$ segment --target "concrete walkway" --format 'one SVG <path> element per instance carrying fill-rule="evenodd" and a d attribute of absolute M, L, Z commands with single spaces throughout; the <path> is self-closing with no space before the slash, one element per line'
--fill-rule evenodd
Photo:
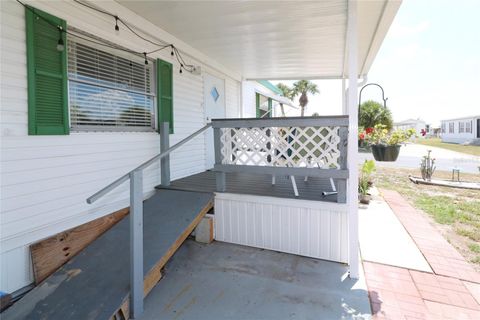
<path fill-rule="evenodd" d="M 422 156 L 426 155 L 428 150 L 432 150 L 432 157 L 436 159 L 436 166 L 438 171 L 451 171 L 452 167 L 457 167 L 461 168 L 461 172 L 472 173 L 479 173 L 480 157 L 440 148 L 416 144 L 408 144 L 401 147 L 399 158 L 394 162 L 376 162 L 376 166 L 389 167 L 397 167 L 418 169 L 419 167 Z M 372 153 L 359 153 L 359 163 L 363 163 L 365 159 L 373 159 Z"/>
<path fill-rule="evenodd" d="M 426 218 L 396 192 L 385 190 L 380 190 L 381 194 L 420 250 L 433 270 L 433 273 L 363 261 L 365 273 L 374 319 L 429 319 L 476 320 L 480 319 L 480 275 L 472 267 L 441 235 L 429 222 Z"/>
<path fill-rule="evenodd" d="M 388 265 L 429 272 L 433 272 L 419 249 L 383 198 L 374 195 L 372 200 L 368 206 L 360 206 L 359 215 L 359 235 L 361 256 L 363 260 Z"/>
<path fill-rule="evenodd" d="M 404 226 L 436 274 L 452 277 L 473 282 L 480 283 L 480 276 L 468 262 L 464 258 L 430 223 L 427 218 L 408 203 L 398 192 L 387 190 L 381 190 L 381 194 L 392 209 L 392 210 Z"/>

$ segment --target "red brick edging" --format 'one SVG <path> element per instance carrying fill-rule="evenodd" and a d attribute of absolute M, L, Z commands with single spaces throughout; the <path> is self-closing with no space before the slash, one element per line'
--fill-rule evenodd
<path fill-rule="evenodd" d="M 381 190 L 381 194 L 390 207 L 412 238 L 422 253 L 433 270 L 435 274 L 443 275 L 473 282 L 480 283 L 480 275 L 474 269 L 454 247 L 431 225 L 426 217 L 425 217 L 413 207 L 396 191 L 385 190 Z"/>
<path fill-rule="evenodd" d="M 410 205 L 401 195 L 394 191 L 381 190 L 382 195 L 419 248 L 432 268 L 434 273 L 423 272 L 369 262 L 363 262 L 365 273 L 374 319 L 453 319 L 457 320 L 462 319 L 480 320 L 480 276 L 468 263 L 442 236 L 429 222 L 427 218 Z"/>

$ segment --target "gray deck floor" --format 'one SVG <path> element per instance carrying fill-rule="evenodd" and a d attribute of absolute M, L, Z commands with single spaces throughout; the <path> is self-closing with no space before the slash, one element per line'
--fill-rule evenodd
<path fill-rule="evenodd" d="M 141 319 L 182 319 L 186 320 L 235 319 L 242 320 L 265 319 L 279 320 L 286 319 L 370 319 L 370 308 L 368 296 L 363 279 L 357 281 L 346 277 L 347 267 L 342 264 L 220 242 L 204 245 L 188 239 L 166 266 L 164 277 L 145 299 L 145 312 Z"/>
<path fill-rule="evenodd" d="M 288 176 L 276 176 L 276 185 L 272 185 L 272 179 L 271 175 L 265 175 L 238 173 L 227 173 L 226 182 L 226 192 L 234 193 L 287 198 L 333 202 L 337 201 L 337 195 L 322 196 L 322 191 L 332 191 L 329 179 L 321 178 L 311 177 L 305 182 L 303 177 L 297 177 L 295 178 L 300 197 L 295 197 L 291 181 Z M 211 171 L 206 171 L 173 181 L 169 188 L 181 190 L 194 191 L 215 192 L 216 188 L 215 176 L 215 172 Z"/>

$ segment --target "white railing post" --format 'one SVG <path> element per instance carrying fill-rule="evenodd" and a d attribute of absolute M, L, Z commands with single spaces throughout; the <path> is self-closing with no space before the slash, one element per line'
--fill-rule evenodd
<path fill-rule="evenodd" d="M 358 108 L 357 104 L 358 86 L 358 40 L 357 17 L 357 0 L 348 0 L 348 7 L 347 45 L 348 49 L 348 109 L 349 121 L 348 144 L 348 164 L 349 174 L 347 198 L 348 207 L 349 237 L 349 261 L 350 277 L 357 279 L 359 276 L 359 243 L 358 220 Z"/>
<path fill-rule="evenodd" d="M 215 160 L 215 164 L 217 165 L 221 165 L 222 161 L 222 156 L 221 151 L 222 147 L 221 138 L 221 133 L 220 128 L 213 128 L 214 132 L 214 140 Z M 222 171 L 216 171 L 216 190 L 219 192 L 225 192 L 226 190 L 226 173 Z"/>
<path fill-rule="evenodd" d="M 144 284 L 143 261 L 143 173 L 141 169 L 130 172 L 130 258 L 130 319 L 137 319 L 143 312 Z"/>
<path fill-rule="evenodd" d="M 347 163 L 348 159 L 348 127 L 339 127 L 339 134 L 340 142 L 339 140 L 338 150 L 340 154 L 338 161 L 340 166 L 340 169 L 345 170 L 349 167 Z M 337 179 L 337 203 L 347 203 L 347 179 Z"/>

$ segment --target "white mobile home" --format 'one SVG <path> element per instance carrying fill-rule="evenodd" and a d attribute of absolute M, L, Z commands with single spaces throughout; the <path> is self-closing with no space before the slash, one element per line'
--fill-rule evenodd
<path fill-rule="evenodd" d="M 254 117 L 261 118 L 266 117 L 299 116 L 299 108 L 294 106 L 292 101 L 282 95 L 281 90 L 270 82 L 266 80 L 260 80 L 256 81 L 242 81 L 242 102 L 243 100 L 242 108 L 244 112 L 243 117 Z"/>
<path fill-rule="evenodd" d="M 441 138 L 443 142 L 460 144 L 467 143 L 478 141 L 477 139 L 480 139 L 480 115 L 476 116 L 466 117 L 443 120 L 441 122 Z"/>
<path fill-rule="evenodd" d="M 334 261 L 347 264 L 352 278 L 359 277 L 357 190 L 357 82 L 366 76 L 400 5 L 400 1 L 367 1 L 335 0 L 324 2 L 280 2 L 272 7 L 271 2 L 209 2 L 99 1 L 67 0 L 63 1 L 1 0 L 1 206 L 0 291 L 12 293 L 35 282 L 30 246 L 44 239 L 130 206 L 130 228 L 120 236 L 116 225 L 99 239 L 130 239 L 130 247 L 112 246 L 113 240 L 104 243 L 105 247 L 125 253 L 131 266 L 101 263 L 95 249 L 101 242 L 96 241 L 57 272 L 68 272 L 69 276 L 53 277 L 63 283 L 46 287 L 79 291 L 70 286 L 96 287 L 90 276 L 97 271 L 104 280 L 117 274 L 122 283 L 119 304 L 130 294 L 130 312 L 138 316 L 143 295 L 143 257 L 155 252 L 143 237 L 157 236 L 164 224 L 156 221 L 154 234 L 147 234 L 152 211 L 178 208 L 203 199 L 200 193 L 207 192 L 213 197 L 215 234 L 217 240 Z M 350 89 L 343 92 L 344 114 L 332 117 L 288 117 L 261 119 L 262 104 L 259 97 L 265 96 L 268 104 L 289 102 L 248 81 L 303 79 L 339 79 Z M 205 214 L 204 206 L 195 216 L 183 219 L 189 223 L 182 227 L 182 235 L 171 242 L 180 245 Z M 100 300 L 111 295 L 84 297 L 79 312 L 88 312 L 85 303 L 108 309 L 108 303 Z M 89 251 L 96 268 L 81 268 L 81 273 L 66 269 L 78 263 L 84 263 Z M 180 200 L 162 196 L 172 189 L 186 191 Z M 47 309 L 63 320 L 60 304 L 58 309 Z M 46 309 L 49 304 L 30 301 L 31 305 Z M 51 292 L 31 296 L 50 300 Z M 155 264 L 152 269 L 158 277 L 161 265 Z M 131 270 L 131 278 L 122 278 L 126 269 Z M 159 205 L 155 200 L 160 193 L 163 199 Z M 336 190 L 323 197 L 322 192 Z M 103 316 L 112 310 L 100 310 Z"/>
<path fill-rule="evenodd" d="M 407 120 L 396 122 L 393 124 L 394 129 L 406 130 L 410 129 L 414 129 L 419 136 L 422 130 L 423 130 L 427 131 L 427 127 L 426 122 L 420 119 L 407 119 Z"/>

